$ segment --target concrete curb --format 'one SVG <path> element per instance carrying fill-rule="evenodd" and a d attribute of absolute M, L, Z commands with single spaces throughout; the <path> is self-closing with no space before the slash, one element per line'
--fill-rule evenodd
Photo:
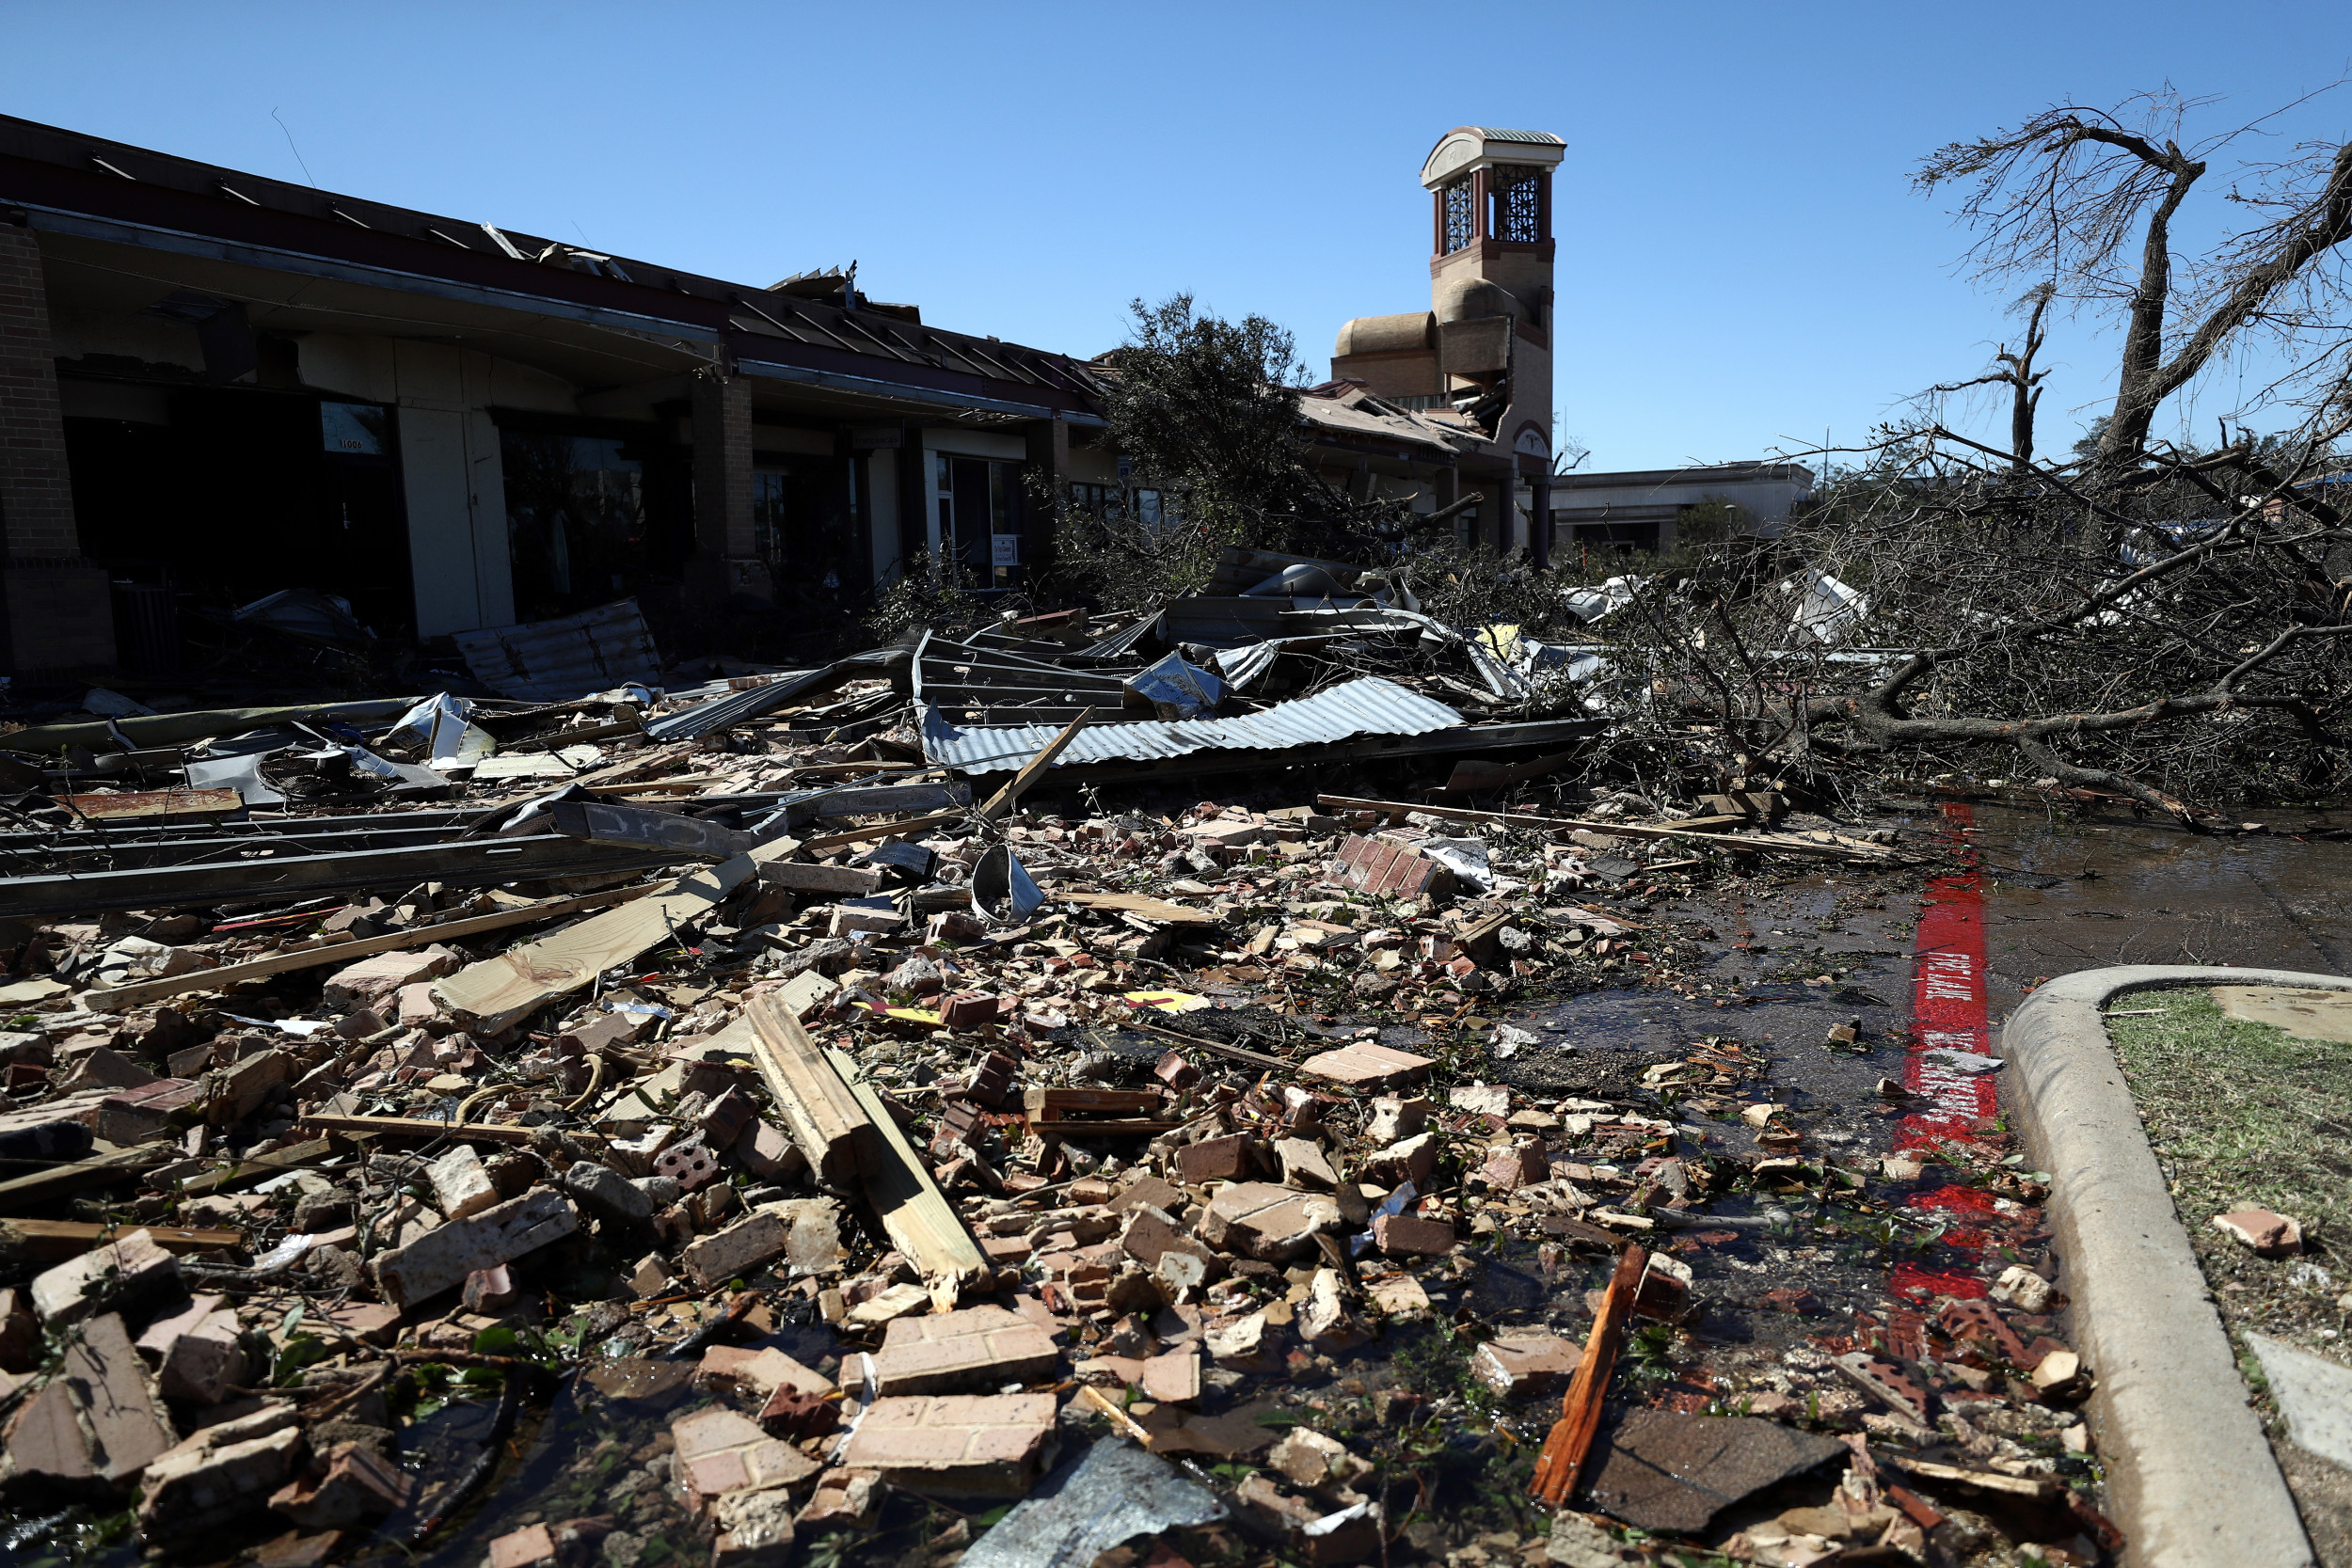
<path fill-rule="evenodd" d="M 2127 1538 L 2125 1560 L 2134 1568 L 2306 1568 L 2316 1560 L 2236 1367 L 2235 1359 L 2107 1038 L 2100 1014 L 2109 999 L 2135 990 L 2224 984 L 2352 989 L 2352 978 L 2282 971 L 2144 965 L 2087 970 L 2051 981 L 2031 994 L 2000 1031 L 2007 1067 L 2003 1093 L 2032 1159 L 2053 1177 L 2049 1213 L 2073 1311 L 2075 1344 L 2097 1381 L 2090 1413 L 2107 1474 L 2110 1511 Z"/>

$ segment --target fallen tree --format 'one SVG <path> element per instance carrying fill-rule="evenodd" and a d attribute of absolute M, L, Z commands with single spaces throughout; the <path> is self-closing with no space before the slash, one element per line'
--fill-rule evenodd
<path fill-rule="evenodd" d="M 2115 793 L 2194 825 L 2198 800 L 2336 795 L 2345 783 L 2344 722 L 2352 687 L 2352 529 L 2328 495 L 2347 466 L 2336 448 L 2352 427 L 2340 271 L 2352 225 L 2352 141 L 2309 147 L 2288 163 L 2240 168 L 2238 197 L 2266 215 L 2257 226 L 2185 261 L 2173 253 L 2171 222 L 2228 134 L 2185 151 L 2164 127 L 2134 132 L 2117 115 L 2068 108 L 1924 160 L 1918 182 L 1976 182 L 1963 214 L 1981 234 L 1975 255 L 1995 277 L 2038 271 L 2020 350 L 2000 349 L 1986 374 L 1931 389 L 1915 413 L 1854 452 L 1777 541 L 1734 540 L 1713 548 L 1699 566 L 1652 578 L 1605 626 L 1616 708 L 1637 717 L 1627 738 L 1653 768 L 1820 771 L 1847 762 L 1983 761 L 2005 752 L 2040 781 Z M 2122 326 L 2112 407 L 2059 463 L 2035 452 L 2049 313 L 2059 301 Z M 2202 368 L 2257 336 L 2287 364 L 2253 411 L 2288 419 L 2286 431 L 2258 439 L 2239 429 L 2212 450 L 2151 437 L 2153 414 Z M 1945 401 L 1979 386 L 2007 391 L 2010 444 L 2006 451 L 1951 429 Z M 2177 122 L 2183 104 L 2142 99 L 2130 105 Z"/>

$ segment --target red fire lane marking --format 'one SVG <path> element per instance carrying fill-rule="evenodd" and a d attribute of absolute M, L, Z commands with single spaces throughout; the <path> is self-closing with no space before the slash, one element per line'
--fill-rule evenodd
<path fill-rule="evenodd" d="M 1973 1133 L 1978 1123 L 1997 1114 L 1996 1086 L 1992 1073 L 1971 1074 L 1942 1065 L 1928 1054 L 1940 1048 L 1991 1053 L 1982 880 L 1972 866 L 1931 880 L 1915 935 L 1913 1021 L 1902 1074 L 1903 1085 L 1927 1102 L 1897 1122 L 1892 1142 L 1898 1150 L 1921 1149 Z M 1982 1295 L 1983 1282 L 1966 1275 L 1904 1263 L 1895 1268 L 1892 1285 L 1901 1294 Z M 1915 1209 L 1950 1211 L 1973 1207 L 1948 1188 L 1910 1199 Z M 1954 837 L 1974 819 L 1969 805 L 1955 802 L 1942 808 Z M 1971 1227 L 1946 1235 L 1948 1244 L 1982 1246 L 1983 1233 Z"/>

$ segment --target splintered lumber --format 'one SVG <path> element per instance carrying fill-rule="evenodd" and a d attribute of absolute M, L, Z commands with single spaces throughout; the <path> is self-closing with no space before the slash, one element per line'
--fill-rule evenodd
<path fill-rule="evenodd" d="M 776 861 L 761 865 L 758 876 L 763 883 L 793 891 L 860 895 L 874 894 L 882 882 L 882 872 L 875 867 L 822 865 L 790 861 Z"/>
<path fill-rule="evenodd" d="M 1091 709 L 1082 712 L 1021 768 L 980 809 L 978 814 L 983 820 L 995 821 L 1009 814 L 1023 795 L 1069 746 L 1093 716 Z"/>
<path fill-rule="evenodd" d="M 1589 1456 L 1626 1327 L 1648 1258 L 1642 1246 L 1628 1244 L 1610 1281 L 1584 1346 L 1583 1354 L 1564 1399 L 1563 1415 L 1549 1432 L 1539 1455 L 1531 1490 L 1533 1495 L 1552 1508 L 1560 1508 L 1573 1492 Z"/>
<path fill-rule="evenodd" d="M 1215 925 L 1218 917 L 1207 911 L 1135 894 L 1068 891 L 1049 893 L 1048 897 L 1089 908 L 1132 914 L 1143 919 L 1169 924 Z"/>
<path fill-rule="evenodd" d="M 198 1196 L 250 1180 L 259 1180 L 307 1166 L 333 1153 L 338 1146 L 335 1138 L 318 1138 L 255 1157 L 233 1162 L 186 1179 L 177 1185 L 182 1196 Z"/>
<path fill-rule="evenodd" d="M 966 821 L 970 814 L 960 810 L 870 825 L 804 841 L 799 847 L 803 851 L 820 856 L 840 847 L 875 839 L 911 833 Z"/>
<path fill-rule="evenodd" d="M 865 1180 L 864 1191 L 897 1250 L 914 1264 L 939 1310 L 952 1309 L 962 1291 L 992 1277 L 993 1271 L 981 1250 L 872 1086 L 854 1076 L 854 1064 L 841 1053 L 829 1051 L 824 1053 L 855 1096 L 880 1135 L 885 1155 Z"/>
<path fill-rule="evenodd" d="M 1121 1116 L 1118 1113 L 1162 1110 L 1166 1101 L 1158 1090 L 1137 1090 L 1032 1087 L 1025 1091 L 1025 1108 L 1031 1132 L 1044 1137 L 1152 1136 L 1183 1127 L 1183 1121 Z"/>
<path fill-rule="evenodd" d="M 342 962 L 353 958 L 430 944 L 626 901 L 660 887 L 660 883 L 644 883 L 572 897 L 547 900 L 492 912 L 373 937 L 318 944 L 278 953 L 249 961 L 85 992 L 81 1004 L 89 1010 L 113 1011 L 140 1006 L 167 996 L 200 990 L 217 990 L 241 981 Z M 310 911 L 310 919 L 326 911 Z"/>
<path fill-rule="evenodd" d="M 680 877 L 662 889 L 537 941 L 487 958 L 434 983 L 434 996 L 464 1019 L 476 1035 L 500 1033 L 547 1005 L 588 985 L 604 970 L 630 960 L 711 911 L 730 892 L 753 877 L 763 857 L 789 853 L 782 840 Z"/>
<path fill-rule="evenodd" d="M 121 1180 L 177 1157 L 176 1149 L 141 1147 L 115 1151 L 0 1180 L 0 1209 L 37 1204 L 51 1197 L 80 1187 Z"/>
<path fill-rule="evenodd" d="M 449 1122 L 421 1117 L 317 1115 L 301 1117 L 299 1124 L 305 1131 L 347 1136 L 374 1135 L 415 1138 L 452 1138 L 461 1141 L 485 1141 L 525 1146 L 532 1141 L 532 1128 L 516 1125 Z"/>
<path fill-rule="evenodd" d="M 889 1121 L 887 1115 L 876 1118 L 777 995 L 768 994 L 749 999 L 741 1016 L 750 1023 L 750 1051 L 788 1133 L 823 1181 L 839 1187 L 878 1169 L 887 1162 L 877 1121 Z"/>
<path fill-rule="evenodd" d="M 0 1220 L 0 1249 L 38 1259 L 80 1257 L 102 1243 L 118 1240 L 131 1228 L 116 1224 L 14 1218 Z M 195 1229 L 159 1226 L 141 1227 L 159 1248 L 178 1255 L 244 1247 L 246 1239 L 240 1231 L 226 1229 Z"/>

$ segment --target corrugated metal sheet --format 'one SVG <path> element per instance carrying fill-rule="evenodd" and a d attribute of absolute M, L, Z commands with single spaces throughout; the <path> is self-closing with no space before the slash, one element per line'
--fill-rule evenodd
<path fill-rule="evenodd" d="M 661 666 L 649 629 L 634 598 L 558 619 L 456 633 L 453 639 L 473 674 L 501 695 L 516 700 L 559 703 L 635 682 L 649 683 L 658 679 Z"/>
<path fill-rule="evenodd" d="M 1458 712 L 1388 680 L 1365 677 L 1276 705 L 1259 713 L 1222 719 L 1106 724 L 1082 730 L 1056 762 L 1057 767 L 1120 760 L 1152 760 L 1211 750 L 1279 751 L 1342 740 L 1361 734 L 1419 735 L 1463 724 Z M 923 748 L 930 762 L 977 773 L 1018 768 L 1057 736 L 1056 725 L 961 728 L 948 721 L 935 707 L 926 704 L 923 723 Z"/>
<path fill-rule="evenodd" d="M 787 672 L 764 684 L 714 697 L 644 725 L 644 733 L 657 742 L 697 737 L 784 707 L 834 675 L 840 666 L 829 666 L 815 670 Z"/>

